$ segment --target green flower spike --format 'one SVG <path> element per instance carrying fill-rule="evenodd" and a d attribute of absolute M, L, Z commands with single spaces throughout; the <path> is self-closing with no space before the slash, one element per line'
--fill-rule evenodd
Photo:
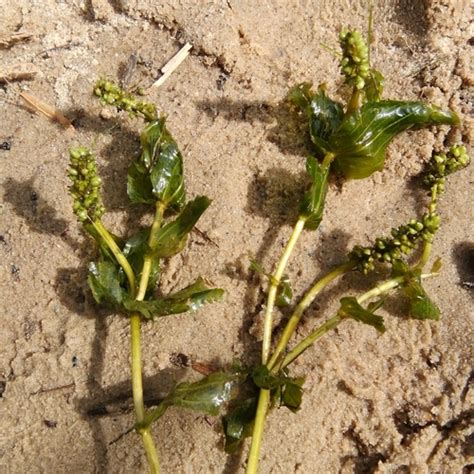
<path fill-rule="evenodd" d="M 436 184 L 444 184 L 444 178 L 448 175 L 453 173 L 465 167 L 469 164 L 470 160 L 465 147 L 461 145 L 457 145 L 452 147 L 451 147 L 448 153 L 437 153 L 432 156 L 428 171 L 424 179 L 424 184 L 430 187 Z"/>
<path fill-rule="evenodd" d="M 157 114 L 156 107 L 154 104 L 138 100 L 132 95 L 128 93 L 112 82 L 104 79 L 101 79 L 95 84 L 94 93 L 105 104 L 114 106 L 121 110 L 128 112 L 131 116 L 142 115 L 146 121 L 152 121 L 157 119 Z"/>
<path fill-rule="evenodd" d="M 421 220 L 413 219 L 407 224 L 391 230 L 392 237 L 384 238 L 377 238 L 373 246 L 369 247 L 356 246 L 349 254 L 349 258 L 356 263 L 358 270 L 365 274 L 373 270 L 376 262 L 383 263 L 390 263 L 396 260 L 400 260 L 403 255 L 407 255 L 412 252 L 420 241 L 432 242 L 434 236 L 440 225 L 440 217 L 436 214 L 425 214 Z"/>
<path fill-rule="evenodd" d="M 70 150 L 70 167 L 68 171 L 69 178 L 71 179 L 70 193 L 73 200 L 73 208 L 74 212 L 80 221 L 84 223 L 88 219 L 94 221 L 99 220 L 105 211 L 101 201 L 100 192 L 101 179 L 98 175 L 96 163 L 94 155 L 84 147 L 80 147 Z"/>
<path fill-rule="evenodd" d="M 342 50 L 343 56 L 340 64 L 347 83 L 353 86 L 358 90 L 364 89 L 367 80 L 370 74 L 369 53 L 368 47 L 359 32 L 355 30 L 342 30 L 340 34 L 340 45 Z"/>

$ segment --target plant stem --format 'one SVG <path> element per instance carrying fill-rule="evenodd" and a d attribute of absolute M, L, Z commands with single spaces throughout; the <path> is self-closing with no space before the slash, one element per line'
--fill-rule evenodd
<path fill-rule="evenodd" d="M 293 313 L 290 317 L 274 352 L 266 366 L 271 370 L 275 368 L 284 351 L 288 344 L 290 339 L 294 332 L 305 310 L 311 305 L 315 298 L 327 285 L 338 277 L 354 268 L 354 263 L 351 260 L 337 267 L 328 273 L 316 282 L 304 296 L 297 305 Z"/>
<path fill-rule="evenodd" d="M 325 334 L 339 325 L 345 318 L 338 314 L 336 314 L 312 332 L 292 349 L 285 357 L 282 363 L 283 368 L 288 366 L 317 340 Z M 401 276 L 383 282 L 357 298 L 357 301 L 361 304 L 368 300 L 389 292 L 403 283 L 405 277 Z M 421 277 L 427 277 L 425 275 Z"/>
<path fill-rule="evenodd" d="M 130 319 L 131 341 L 131 359 L 132 387 L 137 431 L 141 435 L 149 466 L 152 474 L 156 474 L 160 472 L 159 460 L 156 448 L 151 434 L 150 425 L 146 423 L 143 393 L 141 351 L 141 316 L 137 313 L 131 315 Z M 145 297 L 148 286 L 153 259 L 152 255 L 145 255 L 136 301 L 142 301 Z M 148 241 L 149 248 L 153 248 L 159 230 L 163 220 L 164 206 L 157 202 L 156 205 L 156 210 Z"/>
<path fill-rule="evenodd" d="M 92 222 L 93 226 L 106 243 L 113 254 L 117 261 L 124 271 L 127 277 L 129 284 L 130 293 L 132 297 L 135 295 L 135 275 L 132 268 L 120 249 L 112 236 L 99 219 Z"/>
<path fill-rule="evenodd" d="M 277 265 L 275 272 L 270 279 L 267 301 L 264 319 L 264 327 L 262 347 L 262 363 L 266 364 L 268 360 L 270 351 L 273 319 L 272 315 L 278 288 L 282 277 L 290 256 L 304 228 L 306 219 L 300 217 L 297 222 L 294 228 L 291 236 Z"/>
<path fill-rule="evenodd" d="M 250 449 L 248 461 L 246 469 L 246 474 L 256 474 L 258 469 L 261 442 L 263 437 L 263 432 L 270 399 L 270 390 L 265 389 L 261 389 L 259 393 L 259 397 L 254 425 L 254 429 L 252 435 L 252 441 Z"/>
<path fill-rule="evenodd" d="M 147 289 L 151 270 L 153 261 L 153 257 L 149 255 L 145 255 L 144 260 L 139 286 L 138 293 L 136 299 L 140 301 L 144 299 Z M 148 243 L 149 247 L 153 249 L 155 242 L 156 244 L 158 230 L 160 229 L 163 220 L 164 208 L 163 204 L 161 202 L 157 202 L 155 215 L 150 232 Z"/>
<path fill-rule="evenodd" d="M 425 242 L 423 249 L 422 255 L 421 255 L 420 259 L 416 265 L 415 268 L 422 270 L 428 261 L 430 257 L 432 248 L 432 243 L 430 242 Z"/>

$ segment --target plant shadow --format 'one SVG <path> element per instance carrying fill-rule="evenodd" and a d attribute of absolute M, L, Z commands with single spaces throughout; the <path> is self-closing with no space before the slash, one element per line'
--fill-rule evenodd
<path fill-rule="evenodd" d="M 458 272 L 461 287 L 468 291 L 473 299 L 474 297 L 474 242 L 469 242 L 465 241 L 456 245 L 452 252 Z"/>

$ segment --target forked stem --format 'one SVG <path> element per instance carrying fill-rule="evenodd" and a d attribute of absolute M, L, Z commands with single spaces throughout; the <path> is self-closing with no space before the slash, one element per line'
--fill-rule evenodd
<path fill-rule="evenodd" d="M 304 228 L 306 219 L 301 217 L 300 216 L 294 228 L 291 236 L 277 265 L 275 272 L 270 279 L 265 313 L 264 318 L 264 326 L 262 348 L 262 364 L 266 364 L 269 358 L 270 352 L 273 321 L 273 310 L 279 285 L 285 269 L 292 252 Z"/>
<path fill-rule="evenodd" d="M 294 333 L 301 318 L 306 309 L 310 306 L 316 297 L 327 285 L 340 276 L 354 268 L 354 263 L 350 261 L 335 268 L 315 283 L 299 302 L 289 319 L 286 325 L 276 348 L 267 365 L 269 370 L 276 369 L 281 358 L 289 342 L 291 337 Z"/>

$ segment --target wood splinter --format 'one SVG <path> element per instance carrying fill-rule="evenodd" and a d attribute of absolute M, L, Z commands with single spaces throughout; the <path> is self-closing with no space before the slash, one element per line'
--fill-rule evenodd
<path fill-rule="evenodd" d="M 45 103 L 33 96 L 22 91 L 19 95 L 29 106 L 33 108 L 35 112 L 39 112 L 51 120 L 58 123 L 67 130 L 75 130 L 73 125 L 71 121 L 66 117 L 57 109 Z"/>
<path fill-rule="evenodd" d="M 154 82 L 150 88 L 158 87 L 162 85 L 179 66 L 189 54 L 190 49 L 191 50 L 192 46 L 190 43 L 186 43 L 160 70 L 162 74 L 160 78 Z"/>

